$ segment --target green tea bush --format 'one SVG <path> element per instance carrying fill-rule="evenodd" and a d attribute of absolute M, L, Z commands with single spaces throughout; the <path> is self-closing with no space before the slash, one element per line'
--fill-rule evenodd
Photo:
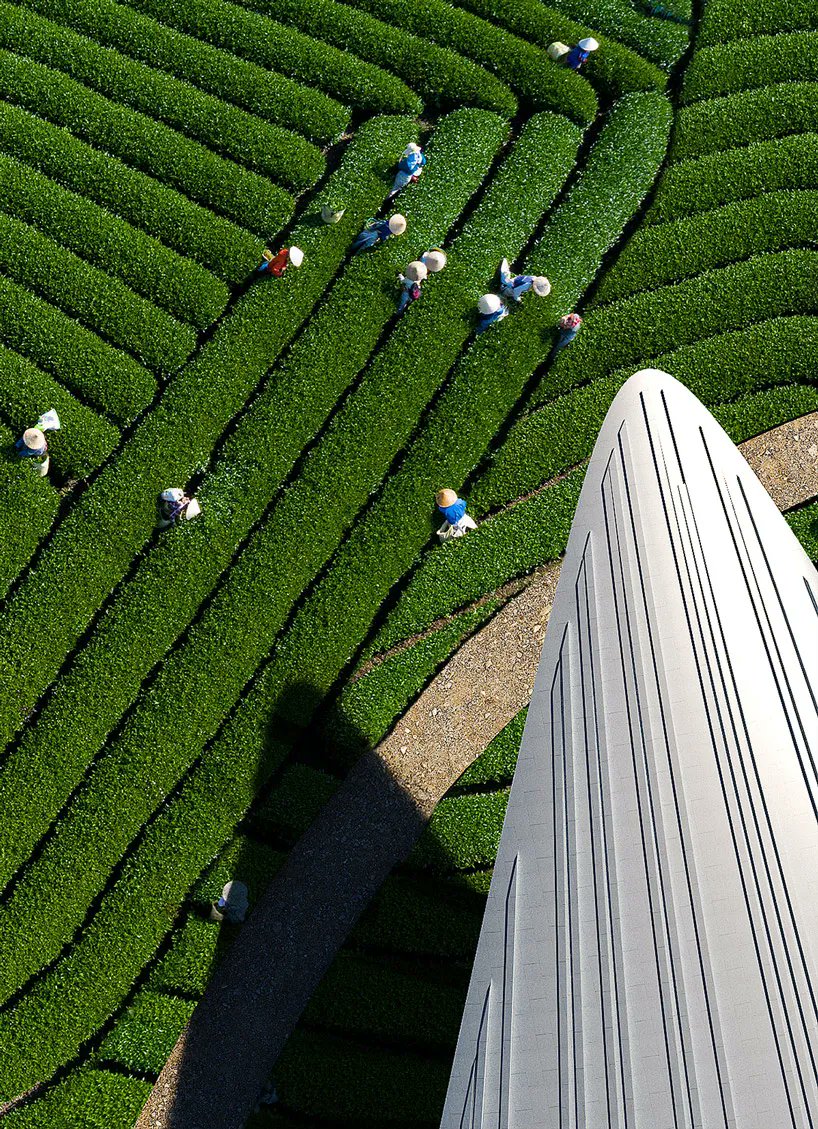
<path fill-rule="evenodd" d="M 254 810 L 250 823 L 250 831 L 255 834 L 261 833 L 277 842 L 292 842 L 307 829 L 338 787 L 339 780 L 325 772 L 303 764 L 295 763 L 285 770 L 269 798 Z"/>
<path fill-rule="evenodd" d="M 776 85 L 692 104 L 682 109 L 676 117 L 670 159 L 675 162 L 789 134 L 813 131 L 818 127 L 818 84 L 811 82 L 783 82 Z"/>
<path fill-rule="evenodd" d="M 636 52 L 586 25 L 576 23 L 537 0 L 519 0 L 512 6 L 501 0 L 458 0 L 458 4 L 527 40 L 546 48 L 553 40 L 572 44 L 594 33 L 601 47 L 598 52 L 590 57 L 583 69 L 583 74 L 606 100 L 613 101 L 628 93 L 652 89 L 663 91 L 667 84 L 667 75 Z"/>
<path fill-rule="evenodd" d="M 195 1005 L 192 1001 L 142 988 L 123 1015 L 118 1018 L 115 1028 L 103 1040 L 94 1057 L 98 1064 L 112 1063 L 123 1067 L 131 1073 L 142 1074 L 159 1074 L 174 1045 L 193 1012 Z"/>
<path fill-rule="evenodd" d="M 61 430 L 49 433 L 48 442 L 53 464 L 60 474 L 78 478 L 86 476 L 109 456 L 119 442 L 119 432 L 110 422 L 94 413 L 53 379 L 19 355 L 0 346 L 0 381 L 3 387 L 3 413 L 19 435 L 46 410 L 53 408 L 57 410 L 62 426 Z"/>
<path fill-rule="evenodd" d="M 746 200 L 737 201 L 704 214 L 641 229 L 630 240 L 594 295 L 591 308 L 714 269 L 755 254 L 818 243 L 818 190 L 772 192 Z"/>
<path fill-rule="evenodd" d="M 395 874 L 386 881 L 360 920 L 351 937 L 352 944 L 468 961 L 473 958 L 485 907 L 485 899 L 449 878 L 438 878 L 425 873 L 421 877 Z M 447 908 L 441 913 L 441 903 Z"/>
<path fill-rule="evenodd" d="M 527 707 L 519 712 L 500 732 L 458 780 L 455 786 L 457 790 L 464 789 L 511 784 L 522 739 L 527 713 Z"/>
<path fill-rule="evenodd" d="M 818 388 L 791 385 L 763 390 L 746 396 L 737 401 L 715 407 L 712 413 L 735 443 L 739 443 L 799 417 L 818 410 Z"/>
<path fill-rule="evenodd" d="M 228 290 L 224 284 L 195 263 L 174 253 L 157 241 L 88 200 L 78 196 L 12 158 L 0 154 L 0 209 L 32 226 L 115 278 L 181 320 L 202 329 L 218 318 L 228 300 Z"/>
<path fill-rule="evenodd" d="M 472 869 L 493 865 L 497 852 L 508 800 L 508 789 L 498 791 L 471 793 L 445 797 L 439 802 L 427 827 L 410 855 L 406 865 L 410 868 L 429 868 L 439 872 L 464 869 Z"/>
<path fill-rule="evenodd" d="M 335 100 L 313 89 L 176 31 L 113 0 L 23 0 L 26 5 L 51 19 L 148 65 L 167 72 L 217 96 L 244 108 L 257 116 L 298 132 L 319 143 L 328 143 L 338 138 L 349 122 L 349 112 Z"/>
<path fill-rule="evenodd" d="M 569 349 L 562 351 L 549 375 L 550 387 L 564 390 L 623 366 L 642 367 L 642 362 L 674 347 L 679 347 L 725 331 L 744 328 L 763 320 L 812 309 L 818 276 L 818 252 L 798 249 L 759 256 L 650 292 L 623 299 L 589 313 L 582 330 Z"/>
<path fill-rule="evenodd" d="M 421 40 L 445 47 L 476 62 L 498 76 L 537 109 L 557 111 L 583 126 L 593 120 L 598 108 L 593 90 L 585 80 L 575 72 L 557 65 L 539 48 L 459 8 L 439 0 L 350 0 L 354 7 L 370 13 L 388 26 L 402 28 Z M 316 0 L 286 0 L 288 8 L 303 10 L 306 5 L 311 15 L 316 9 Z M 423 93 L 422 80 L 415 79 L 414 87 Z M 471 101 L 468 91 L 463 91 L 462 100 Z M 274 10 L 277 14 L 283 6 L 276 0 Z M 359 40 L 356 35 L 350 41 L 358 48 Z M 332 3 L 333 10 L 345 6 Z M 322 0 L 328 11 L 331 4 Z"/>
<path fill-rule="evenodd" d="M 263 243 L 255 236 L 187 199 L 182 195 L 75 138 L 66 130 L 54 126 L 27 112 L 0 100 L 0 147 L 27 166 L 38 170 L 67 188 L 100 204 L 107 210 L 162 241 L 166 245 L 211 269 L 219 277 L 235 282 L 246 276 L 258 264 Z"/>
<path fill-rule="evenodd" d="M 814 29 L 818 29 L 818 12 L 812 0 L 751 0 L 738 4 L 730 0 L 716 0 L 707 4 L 704 10 L 698 40 L 699 47 L 741 39 L 750 39 L 768 34 Z"/>
<path fill-rule="evenodd" d="M 14 1129 L 62 1129 L 71 1126 L 76 1129 L 126 1129 L 133 1125 L 150 1093 L 151 1082 L 109 1071 L 82 1067 L 45 1091 L 35 1100 L 6 1115 Z"/>
<path fill-rule="evenodd" d="M 129 422 L 151 401 L 156 389 L 155 378 L 135 360 L 104 342 L 96 335 L 27 290 L 0 275 L 0 342 L 25 356 L 41 368 L 54 374 L 60 381 L 94 406 L 122 422 Z"/>
<path fill-rule="evenodd" d="M 422 101 L 407 85 L 394 75 L 357 57 L 349 51 L 336 48 L 225 0 L 128 0 L 129 6 L 154 17 L 162 23 L 231 52 L 262 67 L 276 70 L 309 86 L 313 86 L 365 114 L 402 113 L 420 113 Z"/>
<path fill-rule="evenodd" d="M 321 152 L 303 137 L 261 119 L 173 77 L 120 54 L 35 13 L 6 3 L 0 3 L 0 44 L 12 50 L 24 42 L 27 56 L 66 74 L 124 107 L 128 106 L 187 135 L 245 167 L 272 178 L 297 191 L 305 189 L 321 176 L 325 164 Z M 51 4 L 44 4 L 47 14 L 52 17 Z"/>
<path fill-rule="evenodd" d="M 120 348 L 125 349 L 154 371 L 167 374 L 180 368 L 197 344 L 195 332 L 126 287 L 25 223 L 0 212 L 0 271 L 7 278 L 45 298 L 76 320 Z"/>
<path fill-rule="evenodd" d="M 689 29 L 684 26 L 643 15 L 627 0 L 551 0 L 551 6 L 593 29 L 627 46 L 650 61 L 668 69 L 680 58 L 688 43 Z"/>
<path fill-rule="evenodd" d="M 693 214 L 698 214 L 728 203 L 782 189 L 814 188 L 818 183 L 818 134 L 809 133 L 765 142 L 760 142 L 672 165 L 663 173 L 654 202 L 646 218 L 648 223 L 662 223 Z"/>
<path fill-rule="evenodd" d="M 254 173 L 220 157 L 164 125 L 125 107 L 119 106 L 49 67 L 0 50 L 0 96 L 70 130 L 95 146 L 119 156 L 128 164 L 145 171 L 192 198 L 260 233 L 275 232 L 288 220 L 293 211 L 293 200 L 287 192 Z"/>
<path fill-rule="evenodd" d="M 385 118 L 366 123 L 358 132 L 339 168 L 313 203 L 314 209 L 292 236 L 313 260 L 308 271 L 290 271 L 284 280 L 251 287 L 195 360 L 172 380 L 159 403 L 122 448 L 115 463 L 104 471 L 72 508 L 39 561 L 37 575 L 23 582 L 6 608 L 0 627 L 0 663 L 6 692 L 0 711 L 0 732 L 5 740 L 19 728 L 22 716 L 49 683 L 105 597 L 118 583 L 154 530 L 156 494 L 169 483 L 184 482 L 206 461 L 227 422 L 232 418 L 316 304 L 346 254 L 352 234 L 383 198 L 386 186 L 383 171 L 383 152 L 402 148 L 415 134 L 412 120 Z M 343 223 L 330 228 L 313 223 L 322 202 L 341 194 L 349 212 Z M 52 626 L 38 649 L 30 623 L 42 623 L 45 616 Z"/>
<path fill-rule="evenodd" d="M 47 479 L 39 478 L 33 468 L 14 454 L 13 443 L 17 437 L 0 423 L 0 520 L 4 534 L 0 542 L 0 596 L 5 595 L 12 581 L 26 564 L 49 529 L 57 513 L 59 497 Z"/>
<path fill-rule="evenodd" d="M 799 540 L 808 556 L 814 563 L 818 558 L 818 503 L 812 503 L 785 515 L 788 523 Z"/>
<path fill-rule="evenodd" d="M 501 79 L 505 76 L 499 67 L 500 79 L 461 55 L 427 40 L 407 34 L 392 21 L 384 22 L 335 0 L 239 0 L 245 5 L 301 30 L 342 50 L 354 51 L 356 55 L 398 76 L 429 103 L 449 108 L 454 105 L 474 105 L 512 116 L 516 110 L 516 99 Z"/>
<path fill-rule="evenodd" d="M 757 38 L 711 47 L 704 47 L 696 51 L 684 76 L 683 99 L 688 103 L 786 82 L 796 79 L 800 82 L 818 80 L 818 34 L 814 32 L 797 32 L 789 34 L 761 35 Z"/>

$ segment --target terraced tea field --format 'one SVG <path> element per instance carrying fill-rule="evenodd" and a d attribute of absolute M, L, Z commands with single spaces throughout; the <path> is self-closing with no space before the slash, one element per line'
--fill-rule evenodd
<path fill-rule="evenodd" d="M 0 1 L 0 520 L 0 1095 L 10 1127 L 129 1129 L 234 929 L 207 920 L 208 903 L 231 876 L 248 882 L 254 900 L 364 747 L 377 743 L 445 660 L 531 571 L 563 552 L 586 461 L 612 396 L 634 369 L 655 364 L 684 381 L 739 441 L 818 408 L 818 7 L 803 0 L 550 0 L 56 0 Z M 498 737 L 441 804 L 411 859 L 385 885 L 313 1000 L 274 1074 L 280 1102 L 255 1116 L 255 1126 L 430 1127 L 437 1124 L 523 719 Z M 476 306 L 503 258 L 552 282 L 548 298 L 529 297 L 492 330 L 476 336 Z M 395 273 L 432 246 L 445 246 L 449 265 L 397 321 Z M 437 543 L 433 493 L 444 484 L 466 495 L 479 528 L 455 543 Z M 47 479 L 13 454 L 13 440 L 50 407 L 60 413 Z M 158 534 L 155 499 L 166 486 L 188 486 L 203 506 L 201 519 Z M 404 213 L 407 233 L 356 257 L 350 246 L 370 216 Z M 409 141 L 421 142 L 429 162 L 420 181 L 386 204 L 397 159 Z M 593 33 L 601 46 L 579 73 L 551 61 L 545 48 Z M 263 248 L 302 247 L 305 264 L 276 279 L 255 274 Z M 558 318 L 578 308 L 585 323 L 571 347 L 555 353 Z M 790 519 L 813 557 L 818 553 L 812 506 Z M 320 222 L 322 204 L 345 208 L 338 225 Z"/>

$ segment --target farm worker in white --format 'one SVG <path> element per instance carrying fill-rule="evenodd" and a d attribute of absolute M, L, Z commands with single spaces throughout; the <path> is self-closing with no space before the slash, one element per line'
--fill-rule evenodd
<path fill-rule="evenodd" d="M 49 471 L 50 460 L 45 432 L 49 430 L 59 430 L 61 426 L 57 412 L 52 409 L 40 416 L 35 426 L 25 430 L 22 437 L 15 442 L 15 450 L 20 458 L 35 460 L 32 464 L 40 477 L 45 476 Z"/>
<path fill-rule="evenodd" d="M 517 302 L 521 301 L 524 294 L 533 289 L 538 296 L 545 297 L 551 292 L 551 284 L 545 276 L 515 275 L 511 274 L 508 260 L 504 258 L 501 263 L 499 269 L 502 295 Z"/>
<path fill-rule="evenodd" d="M 357 253 L 363 250 L 375 247 L 378 242 L 384 242 L 391 236 L 398 236 L 404 233 L 407 225 L 405 217 L 399 214 L 395 214 L 387 220 L 379 220 L 372 219 L 368 220 L 364 230 L 357 236 L 352 248 L 353 253 Z"/>
<path fill-rule="evenodd" d="M 337 209 L 328 203 L 324 203 L 321 208 L 321 217 L 324 223 L 329 225 L 338 223 L 344 215 L 345 209 Z"/>
<path fill-rule="evenodd" d="M 392 189 L 388 195 L 387 200 L 392 198 L 409 184 L 417 182 L 426 163 L 426 158 L 420 146 L 415 143 L 410 143 L 406 148 L 399 162 Z"/>
<path fill-rule="evenodd" d="M 476 528 L 476 523 L 466 512 L 466 501 L 459 498 L 454 490 L 446 488 L 437 491 L 436 500 L 437 507 L 445 519 L 444 523 L 437 532 L 438 537 L 443 540 L 461 537 L 469 530 Z"/>
<path fill-rule="evenodd" d="M 249 908 L 248 888 L 242 881 L 230 880 L 224 885 L 221 895 L 216 902 L 212 904 L 210 919 L 217 921 L 226 920 L 233 923 L 240 923 L 244 921 Z"/>
<path fill-rule="evenodd" d="M 188 496 L 180 488 L 170 488 L 165 490 L 159 495 L 157 528 L 162 529 L 174 526 L 179 519 L 191 520 L 201 514 L 201 508 L 198 502 Z"/>
<path fill-rule="evenodd" d="M 401 287 L 401 294 L 398 307 L 398 314 L 402 313 L 410 303 L 418 299 L 421 295 L 421 285 L 428 275 L 427 266 L 421 261 L 412 261 L 406 268 L 405 274 L 399 272 L 397 276 Z"/>
<path fill-rule="evenodd" d="M 481 333 L 490 326 L 504 319 L 508 314 L 508 310 L 497 295 L 487 294 L 481 297 L 478 302 L 478 309 L 479 315 L 478 319 L 477 332 Z"/>

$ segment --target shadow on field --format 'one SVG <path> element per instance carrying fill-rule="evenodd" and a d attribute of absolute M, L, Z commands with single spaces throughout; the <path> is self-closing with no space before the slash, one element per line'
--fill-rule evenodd
<path fill-rule="evenodd" d="M 253 1111 L 285 1043 L 342 944 L 393 868 L 407 858 L 427 821 L 373 749 L 362 754 L 340 786 L 289 853 L 221 961 L 215 961 L 211 979 L 136 1124 L 136 1129 L 214 1129 L 241 1129 Z M 311 686 L 293 685 L 279 701 L 277 709 L 286 716 L 293 701 L 317 700 Z M 273 747 L 280 741 L 280 727 L 275 721 L 269 726 L 267 745 Z M 232 877 L 242 879 L 242 859 L 232 860 Z M 265 778 L 260 765 L 259 784 Z"/>

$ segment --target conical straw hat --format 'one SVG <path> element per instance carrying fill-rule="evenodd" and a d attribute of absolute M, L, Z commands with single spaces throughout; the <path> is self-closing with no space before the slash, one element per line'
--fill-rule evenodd
<path fill-rule="evenodd" d="M 457 502 L 458 497 L 455 491 L 449 488 L 443 488 L 436 493 L 436 501 L 439 506 L 445 508 L 452 505 Z"/>

